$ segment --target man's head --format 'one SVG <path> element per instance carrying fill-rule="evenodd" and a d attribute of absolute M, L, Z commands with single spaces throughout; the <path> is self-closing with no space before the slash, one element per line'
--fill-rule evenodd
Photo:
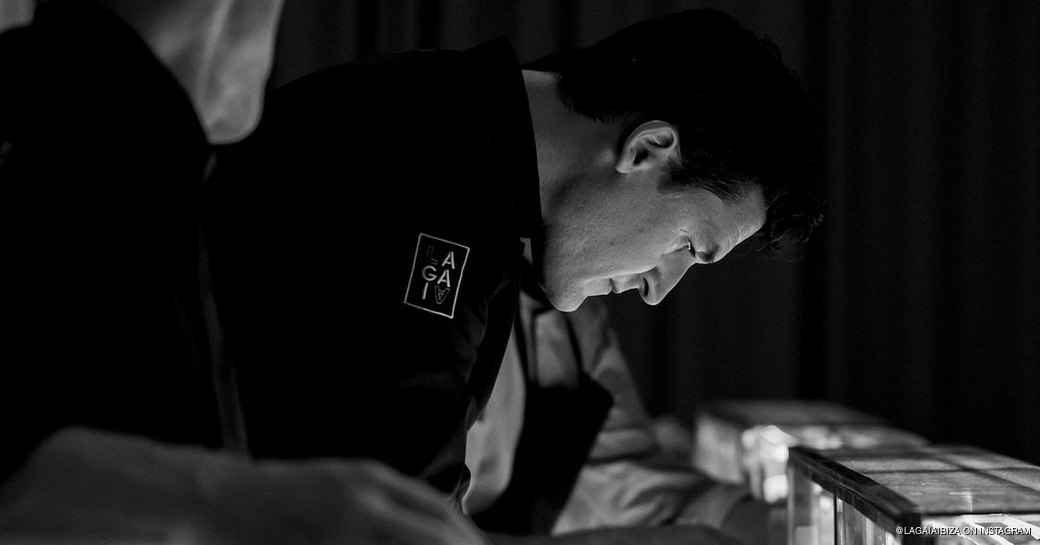
<path fill-rule="evenodd" d="M 645 302 L 655 304 L 664 298 L 692 264 L 714 262 L 757 232 L 763 249 L 774 250 L 790 242 L 804 240 L 821 219 L 815 202 L 803 185 L 810 146 L 808 110 L 804 92 L 772 44 L 756 37 L 727 15 L 709 10 L 693 10 L 633 25 L 590 47 L 535 63 L 529 68 L 556 73 L 557 98 L 569 111 L 592 123 L 569 138 L 546 136 L 553 131 L 540 126 L 534 103 L 536 139 L 541 134 L 539 159 L 546 226 L 543 270 L 545 292 L 558 309 L 573 310 L 587 297 L 638 288 Z M 556 152 L 545 151 L 543 144 L 552 139 Z"/>

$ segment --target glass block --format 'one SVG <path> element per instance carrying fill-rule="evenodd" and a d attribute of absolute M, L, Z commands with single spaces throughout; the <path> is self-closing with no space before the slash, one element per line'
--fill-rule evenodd
<path fill-rule="evenodd" d="M 974 447 L 918 445 L 894 448 L 820 450 L 806 447 L 791 448 L 787 475 L 793 487 L 788 502 L 788 544 L 797 545 L 1040 545 L 1040 467 Z"/>

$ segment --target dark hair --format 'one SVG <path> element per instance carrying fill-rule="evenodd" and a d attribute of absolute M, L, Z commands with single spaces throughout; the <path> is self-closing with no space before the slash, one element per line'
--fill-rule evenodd
<path fill-rule="evenodd" d="M 647 119 L 660 119 L 676 125 L 680 135 L 681 163 L 674 166 L 669 187 L 701 187 L 727 201 L 742 197 L 754 183 L 762 188 L 767 204 L 767 220 L 759 235 L 763 250 L 772 251 L 806 239 L 823 218 L 807 181 L 812 145 L 808 100 L 799 79 L 783 65 L 779 50 L 772 42 L 757 37 L 728 15 L 714 10 L 690 10 L 634 24 L 585 49 L 564 53 L 529 64 L 527 68 L 558 72 L 558 92 L 562 101 L 572 110 L 603 122 L 631 122 L 633 128 Z"/>

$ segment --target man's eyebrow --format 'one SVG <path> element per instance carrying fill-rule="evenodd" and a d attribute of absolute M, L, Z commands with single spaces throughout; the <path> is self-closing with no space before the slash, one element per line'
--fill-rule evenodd
<path fill-rule="evenodd" d="M 701 260 L 703 264 L 710 264 L 715 263 L 718 253 L 718 246 L 714 246 L 707 251 L 703 252 L 697 252 L 696 255 Z"/>

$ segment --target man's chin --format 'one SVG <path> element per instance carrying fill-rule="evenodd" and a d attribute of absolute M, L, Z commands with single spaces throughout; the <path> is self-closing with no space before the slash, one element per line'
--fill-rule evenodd
<path fill-rule="evenodd" d="M 546 297 L 555 309 L 562 312 L 572 312 L 578 309 L 587 296 L 581 292 L 551 293 L 546 289 Z"/>

